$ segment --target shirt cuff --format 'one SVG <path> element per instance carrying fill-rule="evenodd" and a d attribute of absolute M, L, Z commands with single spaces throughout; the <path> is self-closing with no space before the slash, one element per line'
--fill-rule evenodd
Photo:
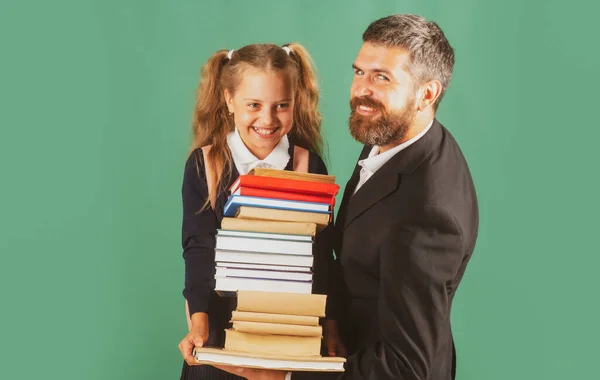
<path fill-rule="evenodd" d="M 292 372 L 287 372 L 285 379 L 286 380 L 291 380 L 292 376 Z"/>

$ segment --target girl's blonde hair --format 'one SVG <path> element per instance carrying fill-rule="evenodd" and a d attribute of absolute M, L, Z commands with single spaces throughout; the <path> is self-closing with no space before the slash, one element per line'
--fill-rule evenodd
<path fill-rule="evenodd" d="M 245 46 L 229 55 L 227 50 L 221 50 L 212 55 L 202 69 L 200 82 L 197 93 L 192 125 L 193 137 L 192 151 L 205 146 L 211 145 L 208 155 L 208 161 L 214 174 L 207 185 L 210 195 L 203 207 L 208 207 L 212 199 L 213 205 L 217 196 L 230 181 L 233 164 L 231 154 L 227 144 L 227 134 L 234 129 L 233 115 L 229 115 L 224 95 L 224 89 L 233 95 L 248 68 L 271 72 L 283 72 L 289 75 L 293 86 L 294 96 L 293 125 L 288 135 L 292 143 L 319 154 L 322 154 L 321 116 L 318 110 L 319 96 L 317 82 L 312 60 L 305 48 L 299 44 L 292 43 L 283 46 L 288 49 L 272 44 L 254 44 Z"/>

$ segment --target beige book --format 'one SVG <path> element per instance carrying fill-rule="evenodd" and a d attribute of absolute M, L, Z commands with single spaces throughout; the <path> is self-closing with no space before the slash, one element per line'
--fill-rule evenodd
<path fill-rule="evenodd" d="M 319 324 L 319 317 L 313 316 L 304 316 L 280 314 L 260 313 L 254 312 L 232 311 L 232 316 L 231 320 L 234 322 L 239 321 L 252 322 L 275 323 L 293 325 L 316 326 Z"/>
<path fill-rule="evenodd" d="M 237 311 L 295 315 L 319 317 L 325 317 L 326 295 L 314 294 L 299 294 L 276 292 L 268 292 L 239 290 L 237 293 Z"/>
<path fill-rule="evenodd" d="M 304 337 L 276 335 L 260 335 L 245 333 L 227 329 L 226 333 L 224 349 L 229 351 L 246 352 L 256 354 L 295 356 L 320 356 L 321 337 Z"/>
<path fill-rule="evenodd" d="M 335 183 L 335 176 L 329 175 L 309 173 L 300 172 L 274 169 L 262 168 L 254 168 L 247 174 L 257 176 L 281 178 L 308 181 L 313 182 L 333 184 Z"/>
<path fill-rule="evenodd" d="M 322 326 L 308 326 L 273 323 L 252 322 L 240 321 L 234 321 L 232 327 L 232 329 L 238 332 L 241 332 L 259 335 L 280 335 L 291 336 L 314 337 L 322 337 Z"/>
<path fill-rule="evenodd" d="M 294 222 L 287 222 L 233 218 L 224 217 L 221 222 L 221 228 L 224 230 L 245 231 L 269 233 L 308 235 L 314 236 L 316 233 L 316 223 Z"/>
<path fill-rule="evenodd" d="M 327 226 L 331 216 L 328 214 L 300 211 L 295 211 L 275 209 L 271 209 L 256 207 L 241 206 L 238 211 L 236 218 L 258 220 L 267 220 L 283 222 L 294 222 L 315 223 L 317 226 L 317 230 L 320 230 Z"/>
<path fill-rule="evenodd" d="M 226 351 L 219 348 L 201 347 L 194 349 L 193 355 L 198 363 L 213 365 L 226 365 L 240 367 L 269 369 L 285 371 L 297 371 L 338 372 L 344 372 L 344 367 L 345 359 L 341 357 L 310 357 L 284 356 L 280 354 L 270 355 L 251 353 L 244 353 L 232 351 Z"/>

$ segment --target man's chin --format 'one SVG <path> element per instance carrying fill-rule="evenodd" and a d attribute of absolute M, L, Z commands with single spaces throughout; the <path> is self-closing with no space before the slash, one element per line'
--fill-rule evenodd
<path fill-rule="evenodd" d="M 369 145 L 374 145 L 372 144 L 371 144 L 369 139 L 363 134 L 358 134 L 354 132 L 351 129 L 351 136 L 352 136 L 354 140 L 362 144 Z"/>

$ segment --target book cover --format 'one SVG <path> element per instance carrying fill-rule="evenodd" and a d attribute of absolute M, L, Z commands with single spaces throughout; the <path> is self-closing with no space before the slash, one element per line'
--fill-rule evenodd
<path fill-rule="evenodd" d="M 275 291 L 290 293 L 309 294 L 312 292 L 312 281 L 273 280 L 269 279 L 243 278 L 221 277 L 215 277 L 215 290 L 222 292 L 236 292 L 241 290 L 260 291 L 266 292 Z"/>
<path fill-rule="evenodd" d="M 298 193 L 283 191 L 272 190 L 240 186 L 233 194 L 238 195 L 259 197 L 289 200 L 301 201 L 319 203 L 324 203 L 329 204 L 332 208 L 335 204 L 335 197 L 331 195 L 324 196 Z"/>
<path fill-rule="evenodd" d="M 246 187 L 280 191 L 286 192 L 326 196 L 336 196 L 340 187 L 336 184 L 331 184 L 305 181 L 292 179 L 263 177 L 251 175 L 240 175 L 230 188 L 230 192 L 233 193 L 241 186 Z"/>
<path fill-rule="evenodd" d="M 248 352 L 259 354 L 274 355 L 320 357 L 321 337 L 304 337 L 276 335 L 258 335 L 239 332 L 227 328 L 226 333 L 224 349 L 229 351 Z"/>
<path fill-rule="evenodd" d="M 258 252 L 263 253 L 285 254 L 296 255 L 312 255 L 312 251 L 313 245 L 312 241 L 304 241 L 282 240 L 267 239 L 248 237 L 217 235 L 216 240 L 216 249 L 232 251 Z"/>
<path fill-rule="evenodd" d="M 287 371 L 344 372 L 344 367 L 345 359 L 340 357 L 308 357 L 286 356 L 280 354 L 270 355 L 251 353 L 246 353 L 231 351 L 227 351 L 220 348 L 202 347 L 200 348 L 194 348 L 193 354 L 195 358 L 199 363 L 211 365 L 225 365 L 249 368 L 269 369 Z"/>
<path fill-rule="evenodd" d="M 241 206 L 235 218 L 246 219 L 251 219 L 266 220 L 286 222 L 298 222 L 315 223 L 317 226 L 317 230 L 321 230 L 327 226 L 330 219 L 330 215 L 317 213 L 297 211 L 284 210 L 268 209 L 256 207 Z"/>
<path fill-rule="evenodd" d="M 286 324 L 274 323 L 240 321 L 234 321 L 232 325 L 232 330 L 245 333 L 260 335 L 277 335 L 292 336 L 315 337 L 322 337 L 322 329 L 321 325 L 313 326 Z"/>
<path fill-rule="evenodd" d="M 302 235 L 306 235 L 315 236 L 317 227 L 315 223 L 299 222 L 288 222 L 248 219 L 241 219 L 224 217 L 221 221 L 221 228 L 225 230 L 250 231 L 269 233 L 291 234 Z"/>
<path fill-rule="evenodd" d="M 251 291 L 241 290 L 237 292 L 237 311 L 295 315 L 308 316 L 325 317 L 326 295 L 316 294 L 292 294 L 270 291 Z"/>
<path fill-rule="evenodd" d="M 215 277 L 243 278 L 266 279 L 281 280 L 304 281 L 312 281 L 313 273 L 308 273 L 285 271 L 261 270 L 257 270 L 242 268 L 225 268 L 217 265 Z"/>
<path fill-rule="evenodd" d="M 280 240 L 301 241 L 306 242 L 313 242 L 313 236 L 311 235 L 292 234 L 270 233 L 261 232 L 245 231 L 228 230 L 224 229 L 217 229 L 217 236 L 231 236 L 253 238 L 265 239 Z"/>
<path fill-rule="evenodd" d="M 231 195 L 224 207 L 224 216 L 229 217 L 235 216 L 240 207 L 244 206 L 265 208 L 266 209 L 283 210 L 298 211 L 315 213 L 330 214 L 330 204 L 296 201 L 268 198 L 254 197 L 238 195 Z"/>
<path fill-rule="evenodd" d="M 312 267 L 314 258 L 312 255 L 308 256 L 282 254 L 264 253 L 260 253 L 240 251 L 227 251 L 217 249 L 215 252 L 215 260 L 219 266 L 221 262 L 232 263 L 245 263 L 252 264 L 275 265 L 290 266 L 308 268 Z"/>
<path fill-rule="evenodd" d="M 233 310 L 231 321 L 261 322 L 268 323 L 273 323 L 288 324 L 310 326 L 317 326 L 319 323 L 319 317 L 313 316 L 304 316 L 284 314 L 262 313 L 252 312 L 248 312 Z"/>
<path fill-rule="evenodd" d="M 312 273 L 311 268 L 303 267 L 280 265 L 263 264 L 245 263 L 217 262 L 217 268 L 243 269 L 256 270 L 274 271 L 283 272 L 287 272 L 308 273 L 308 274 Z"/>
<path fill-rule="evenodd" d="M 258 176 L 280 178 L 285 178 L 299 180 L 322 183 L 326 183 L 331 184 L 335 183 L 335 176 L 331 175 L 320 174 L 281 170 L 277 169 L 265 168 L 254 168 L 247 174 Z"/>

